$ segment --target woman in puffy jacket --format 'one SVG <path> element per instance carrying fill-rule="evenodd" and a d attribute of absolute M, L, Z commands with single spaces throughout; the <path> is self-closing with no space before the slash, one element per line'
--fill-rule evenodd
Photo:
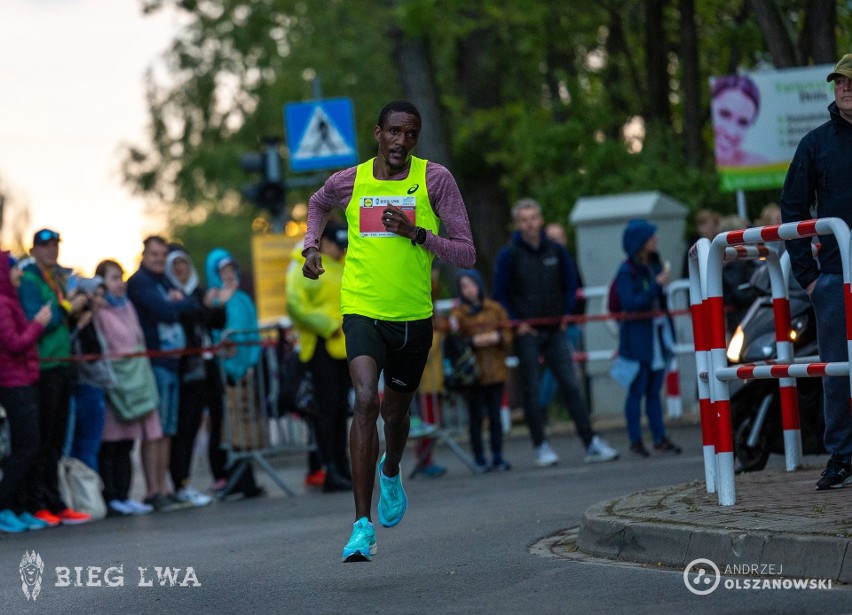
<path fill-rule="evenodd" d="M 0 532 L 19 532 L 47 527 L 47 523 L 36 518 L 28 511 L 22 509 L 21 491 L 25 486 L 25 477 L 35 459 L 39 448 L 38 405 L 35 385 L 40 377 L 37 346 L 38 339 L 51 317 L 50 306 L 43 306 L 36 314 L 33 321 L 28 321 L 19 302 L 16 288 L 20 283 L 22 272 L 9 252 L 1 251 L 0 256 L 0 404 L 5 410 L 11 441 L 11 453 L 6 462 L 0 482 Z"/>

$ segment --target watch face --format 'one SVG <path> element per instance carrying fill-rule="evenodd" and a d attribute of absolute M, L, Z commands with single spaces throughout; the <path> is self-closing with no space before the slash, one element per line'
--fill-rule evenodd
<path fill-rule="evenodd" d="M 425 242 L 427 235 L 426 230 L 423 228 L 418 228 L 416 234 L 416 240 L 418 244 L 422 244 Z"/>

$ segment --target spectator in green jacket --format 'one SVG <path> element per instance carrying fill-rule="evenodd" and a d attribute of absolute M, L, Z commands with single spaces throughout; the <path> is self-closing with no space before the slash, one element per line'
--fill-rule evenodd
<path fill-rule="evenodd" d="M 45 304 L 51 307 L 51 319 L 40 336 L 38 346 L 40 365 L 40 377 L 38 383 L 38 395 L 40 447 L 28 481 L 27 509 L 36 511 L 34 516 L 51 525 L 84 523 L 90 520 L 90 515 L 78 512 L 66 506 L 59 494 L 57 469 L 66 435 L 72 387 L 71 368 L 67 360 L 71 353 L 70 322 L 89 305 L 89 296 L 76 290 L 66 292 L 66 273 L 58 264 L 60 234 L 48 228 L 35 232 L 31 254 L 34 260 L 25 266 L 18 293 L 26 318 L 31 321 Z"/>

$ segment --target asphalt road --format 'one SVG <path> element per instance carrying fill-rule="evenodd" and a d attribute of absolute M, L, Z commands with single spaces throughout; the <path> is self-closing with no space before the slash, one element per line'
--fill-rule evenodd
<path fill-rule="evenodd" d="M 554 468 L 536 469 L 526 434 L 508 440 L 506 454 L 515 469 L 506 473 L 472 476 L 446 448 L 438 448 L 438 459 L 451 469 L 443 478 L 406 480 L 410 506 L 403 522 L 393 529 L 377 528 L 378 553 L 371 563 L 341 564 L 339 554 L 351 531 L 353 508 L 351 494 L 324 494 L 303 488 L 304 460 L 300 455 L 279 464 L 283 476 L 298 494 L 289 498 L 270 485 L 269 498 L 214 503 L 207 508 L 104 521 L 25 534 L 0 536 L 0 613 L 115 613 L 126 615 L 153 613 L 486 613 L 839 613 L 852 611 L 852 590 L 835 585 L 831 590 L 719 590 L 707 596 L 692 595 L 684 585 L 682 570 L 623 564 L 585 558 L 554 557 L 547 548 L 547 537 L 580 524 L 584 509 L 597 502 L 652 487 L 695 480 L 703 476 L 698 428 L 691 425 L 671 429 L 671 437 L 685 448 L 683 456 L 638 459 L 625 455 L 615 463 L 584 465 L 579 440 L 569 432 L 551 439 L 563 462 Z M 19 565 L 24 552 L 37 552 L 45 563 L 38 600 L 28 601 L 21 588 Z M 155 567 L 178 569 L 175 585 L 159 583 Z M 624 452 L 627 440 L 621 429 L 603 435 Z M 206 486 L 202 463 L 195 482 Z M 100 586 L 86 585 L 89 573 Z M 79 567 L 82 586 L 75 586 Z"/>

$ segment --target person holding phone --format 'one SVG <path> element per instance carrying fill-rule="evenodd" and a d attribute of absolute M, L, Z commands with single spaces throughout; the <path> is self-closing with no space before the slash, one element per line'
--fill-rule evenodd
<path fill-rule="evenodd" d="M 670 281 L 670 265 L 661 262 L 657 247 L 656 226 L 643 219 L 630 220 L 624 231 L 622 242 L 627 258 L 619 267 L 615 281 L 615 289 L 622 312 L 646 313 L 645 317 L 627 318 L 620 322 L 618 360 L 633 376 L 625 379 L 628 391 L 624 407 L 631 450 L 636 455 L 644 458 L 650 455 L 642 442 L 641 425 L 641 405 L 644 397 L 646 413 L 653 440 L 653 449 L 659 453 L 677 454 L 682 450 L 667 438 L 662 413 L 661 390 L 666 367 L 674 345 L 673 331 L 668 314 L 653 316 L 648 312 L 664 312 L 666 308 L 664 288 Z"/>

